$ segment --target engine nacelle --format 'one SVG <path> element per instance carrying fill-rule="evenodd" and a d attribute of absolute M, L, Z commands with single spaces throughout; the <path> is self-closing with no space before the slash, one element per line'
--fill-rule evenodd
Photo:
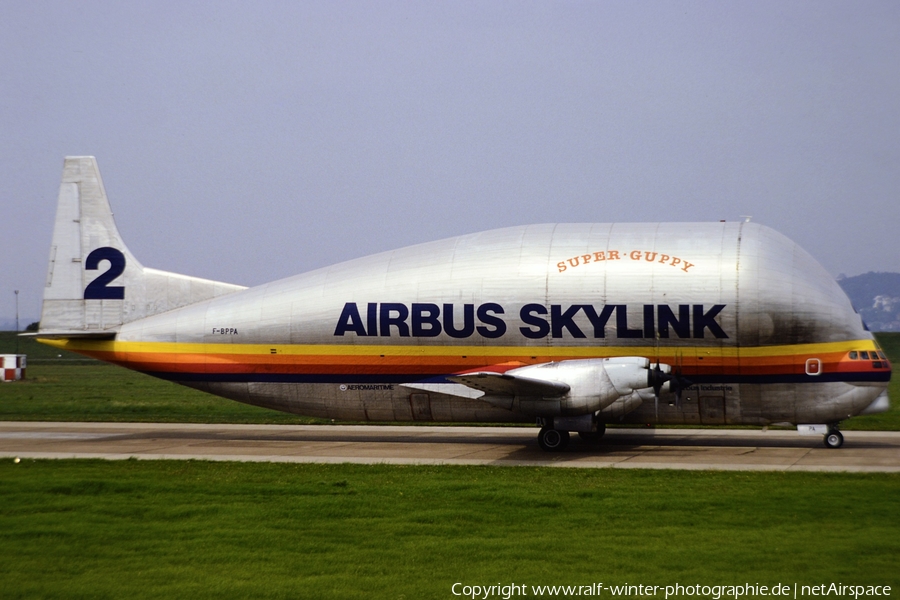
<path fill-rule="evenodd" d="M 507 375 L 522 379 L 564 383 L 569 387 L 569 392 L 558 397 L 516 395 L 509 408 L 524 413 L 542 417 L 583 415 L 601 411 L 621 399 L 630 397 L 638 390 L 652 393 L 651 376 L 651 364 L 649 359 L 640 357 L 613 357 L 615 358 L 572 360 L 523 367 L 507 371 Z M 660 371 L 670 373 L 670 365 L 659 365 Z M 635 409 L 641 402 L 630 403 Z"/>

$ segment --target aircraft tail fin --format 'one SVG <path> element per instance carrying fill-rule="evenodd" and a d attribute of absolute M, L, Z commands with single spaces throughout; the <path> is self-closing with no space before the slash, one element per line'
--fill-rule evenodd
<path fill-rule="evenodd" d="M 116 227 L 95 158 L 88 156 L 66 157 L 60 188 L 41 316 L 39 335 L 65 336 L 68 332 L 74 336 L 95 335 L 103 332 L 114 333 L 121 324 L 246 288 L 240 286 L 170 273 L 144 267 L 128 250 Z"/>

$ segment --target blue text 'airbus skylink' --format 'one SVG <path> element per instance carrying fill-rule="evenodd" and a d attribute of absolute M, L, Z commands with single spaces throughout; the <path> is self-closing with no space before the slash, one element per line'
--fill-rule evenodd
<path fill-rule="evenodd" d="M 252 288 L 169 273 L 142 266 L 128 250 L 117 231 L 94 157 L 70 157 L 65 160 L 38 337 L 44 342 L 245 403 L 308 416 L 359 421 L 482 422 L 538 422 L 540 446 L 549 451 L 565 448 L 571 431 L 596 442 L 610 423 L 738 425 L 797 424 L 801 432 L 822 434 L 828 447 L 843 444 L 837 423 L 855 415 L 887 410 L 890 364 L 838 285 L 811 256 L 774 230 L 748 222 L 592 224 L 548 224 L 506 228 L 447 239 L 368 256 Z"/>

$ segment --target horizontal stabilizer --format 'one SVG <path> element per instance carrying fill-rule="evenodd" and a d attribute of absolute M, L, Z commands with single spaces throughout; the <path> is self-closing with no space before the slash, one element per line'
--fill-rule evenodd
<path fill-rule="evenodd" d="M 65 330 L 55 331 L 49 330 L 39 332 L 19 334 L 19 337 L 32 337 L 40 339 L 50 339 L 54 340 L 61 339 L 82 339 L 105 340 L 111 340 L 116 338 L 116 331 L 75 331 Z"/>

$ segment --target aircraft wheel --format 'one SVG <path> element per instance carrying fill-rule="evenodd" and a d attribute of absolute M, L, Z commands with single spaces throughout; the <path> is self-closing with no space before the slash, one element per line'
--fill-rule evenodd
<path fill-rule="evenodd" d="M 843 443 L 843 436 L 839 430 L 833 430 L 824 436 L 824 442 L 827 447 L 832 448 L 840 448 Z"/>
<path fill-rule="evenodd" d="M 544 450 L 550 452 L 563 450 L 567 445 L 570 439 L 569 431 L 561 431 L 546 427 L 541 429 L 538 435 L 538 442 L 540 447 Z"/>
<path fill-rule="evenodd" d="M 578 434 L 580 438 L 586 442 L 590 443 L 595 444 L 600 442 L 605 433 L 606 427 L 604 423 L 597 423 L 597 431 L 587 432 L 579 432 Z"/>

